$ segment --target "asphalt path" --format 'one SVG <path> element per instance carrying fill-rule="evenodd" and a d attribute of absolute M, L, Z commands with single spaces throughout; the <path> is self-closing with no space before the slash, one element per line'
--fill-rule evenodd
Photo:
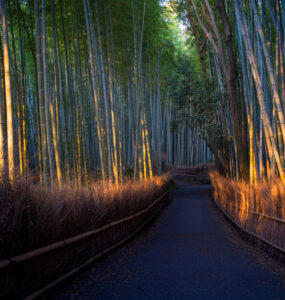
<path fill-rule="evenodd" d="M 151 299 L 239 299 L 256 299 L 260 300 L 278 299 L 285 300 L 285 276 L 277 272 L 280 265 L 274 262 L 266 263 L 249 247 L 244 246 L 244 242 L 237 237 L 233 237 L 234 233 L 233 229 L 228 229 L 226 223 L 215 209 L 214 205 L 209 198 L 209 186 L 196 186 L 184 185 L 175 191 L 171 202 L 153 222 L 134 239 L 105 257 L 48 295 L 44 299 L 120 299 L 124 300 Z"/>

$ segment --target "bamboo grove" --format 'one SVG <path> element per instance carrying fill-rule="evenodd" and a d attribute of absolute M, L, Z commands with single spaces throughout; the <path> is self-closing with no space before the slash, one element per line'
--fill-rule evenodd
<path fill-rule="evenodd" d="M 197 126 L 205 128 L 204 138 L 211 149 L 220 172 L 229 176 L 246 179 L 252 182 L 275 176 L 279 176 L 284 183 L 284 145 L 285 140 L 284 113 L 285 86 L 284 67 L 285 41 L 284 37 L 285 23 L 285 2 L 277 0 L 236 0 L 232 1 L 224 0 L 190 0 L 180 1 L 171 0 L 168 5 L 179 17 L 187 27 L 192 37 L 192 44 L 197 49 L 203 75 L 203 82 L 206 89 L 198 105 L 194 106 L 193 114 L 199 115 Z"/>
<path fill-rule="evenodd" d="M 182 133 L 172 130 L 178 113 L 172 104 L 168 81 L 175 64 L 175 54 L 165 50 L 164 44 L 174 47 L 175 33 L 169 38 L 170 30 L 167 23 L 163 18 L 163 7 L 155 0 L 137 1 L 133 0 L 115 1 L 67 1 L 61 0 L 41 1 L 1 0 L 1 37 L 2 45 L 0 53 L 1 80 L 0 91 L 0 174 L 8 174 L 11 181 L 17 172 L 24 176 L 31 174 L 43 182 L 61 182 L 72 178 L 77 185 L 87 181 L 90 173 L 97 178 L 112 179 L 117 184 L 122 181 L 125 174 L 138 178 L 152 177 L 154 173 L 160 173 L 165 163 L 188 164 L 205 162 L 211 155 L 206 145 L 195 129 L 185 126 Z M 197 144 L 202 151 L 202 156 L 194 150 Z M 189 135 L 194 142 L 190 149 Z M 183 144 L 181 149 L 177 143 Z"/>

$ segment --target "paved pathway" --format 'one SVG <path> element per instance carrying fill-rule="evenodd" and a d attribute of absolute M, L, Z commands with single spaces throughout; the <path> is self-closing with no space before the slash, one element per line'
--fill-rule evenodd
<path fill-rule="evenodd" d="M 259 299 L 280 299 L 285 300 L 285 289 L 284 280 L 258 262 L 251 253 L 238 243 L 232 241 L 229 233 L 222 221 L 218 217 L 208 196 L 209 186 L 183 186 L 175 192 L 172 202 L 153 223 L 133 240 L 114 252 L 49 295 L 44 299 L 120 299 L 124 300 L 151 299 L 212 299 Z"/>

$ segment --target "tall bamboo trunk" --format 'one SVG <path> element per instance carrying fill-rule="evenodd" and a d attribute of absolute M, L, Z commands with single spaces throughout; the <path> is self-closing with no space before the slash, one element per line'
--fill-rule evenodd
<path fill-rule="evenodd" d="M 12 100 L 11 87 L 10 69 L 9 52 L 9 44 L 8 37 L 7 20 L 6 15 L 5 0 L 0 0 L 0 8 L 2 28 L 3 38 L 3 54 L 4 58 L 5 86 L 6 104 L 7 126 L 7 133 L 8 155 L 8 165 L 9 179 L 13 182 L 15 173 L 14 175 L 15 170 L 14 161 L 14 145 L 13 122 Z"/>
<path fill-rule="evenodd" d="M 16 88 L 15 91 L 17 107 L 17 114 L 18 120 L 17 124 L 18 138 L 18 145 L 19 163 L 19 167 L 20 175 L 23 175 L 23 161 L 22 134 L 22 126 L 21 128 L 22 122 L 22 117 L 20 99 L 20 89 Z M 14 33 L 14 29 L 12 15 L 12 9 L 11 5 L 10 0 L 8 0 L 8 4 L 10 12 L 10 23 L 12 42 L 13 55 L 14 71 L 14 83 L 16 87 L 20 84 L 19 80 L 18 71 L 18 63 L 16 53 L 15 38 Z"/>
<path fill-rule="evenodd" d="M 2 75 L 2 55 L 0 55 L 1 60 L 0 63 L 0 178 L 1 180 L 4 175 L 5 169 L 5 153 L 4 146 L 5 142 L 4 129 L 4 125 L 3 127 L 4 121 L 4 111 L 5 101 L 4 92 L 2 84 L 3 80 Z"/>
<path fill-rule="evenodd" d="M 87 7 L 86 0 L 83 0 L 86 25 L 88 42 L 89 50 L 89 59 L 91 72 L 90 77 L 91 75 L 91 86 L 94 104 L 95 108 L 96 116 L 96 121 L 97 127 L 96 125 L 98 139 L 99 147 L 100 158 L 101 170 L 103 179 L 107 178 L 106 177 L 105 172 L 104 158 L 103 149 L 103 143 L 101 130 L 100 117 L 98 98 L 96 86 L 97 86 L 96 80 L 95 69 L 95 65 L 92 48 L 92 42 L 90 30 L 90 27 L 88 11 Z"/>

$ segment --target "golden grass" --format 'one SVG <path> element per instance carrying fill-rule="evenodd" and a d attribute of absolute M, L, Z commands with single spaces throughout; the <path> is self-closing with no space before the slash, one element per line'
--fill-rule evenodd
<path fill-rule="evenodd" d="M 118 187 L 109 182 L 94 182 L 85 187 L 77 188 L 73 187 L 71 183 L 64 184 L 62 188 L 42 186 L 38 184 L 34 184 L 31 179 L 16 179 L 13 185 L 3 182 L 0 183 L 0 226 L 1 230 L 0 243 L 0 260 L 14 256 L 84 232 L 98 228 L 115 220 L 120 219 L 133 214 L 147 207 L 169 188 L 170 175 L 165 175 L 140 181 L 128 181 Z"/>
<path fill-rule="evenodd" d="M 213 186 L 215 199 L 222 208 L 227 213 L 243 228 L 250 232 L 255 234 L 279 247 L 285 249 L 285 224 L 265 217 L 247 212 L 247 211 L 251 211 L 270 216 L 274 218 L 285 220 L 285 187 L 278 178 L 273 179 L 267 182 L 260 182 L 252 184 L 247 183 L 241 180 L 233 180 L 222 177 L 216 172 L 212 172 L 210 175 L 211 182 Z M 227 202 L 233 205 L 240 207 L 243 210 L 240 210 L 227 204 Z"/>

